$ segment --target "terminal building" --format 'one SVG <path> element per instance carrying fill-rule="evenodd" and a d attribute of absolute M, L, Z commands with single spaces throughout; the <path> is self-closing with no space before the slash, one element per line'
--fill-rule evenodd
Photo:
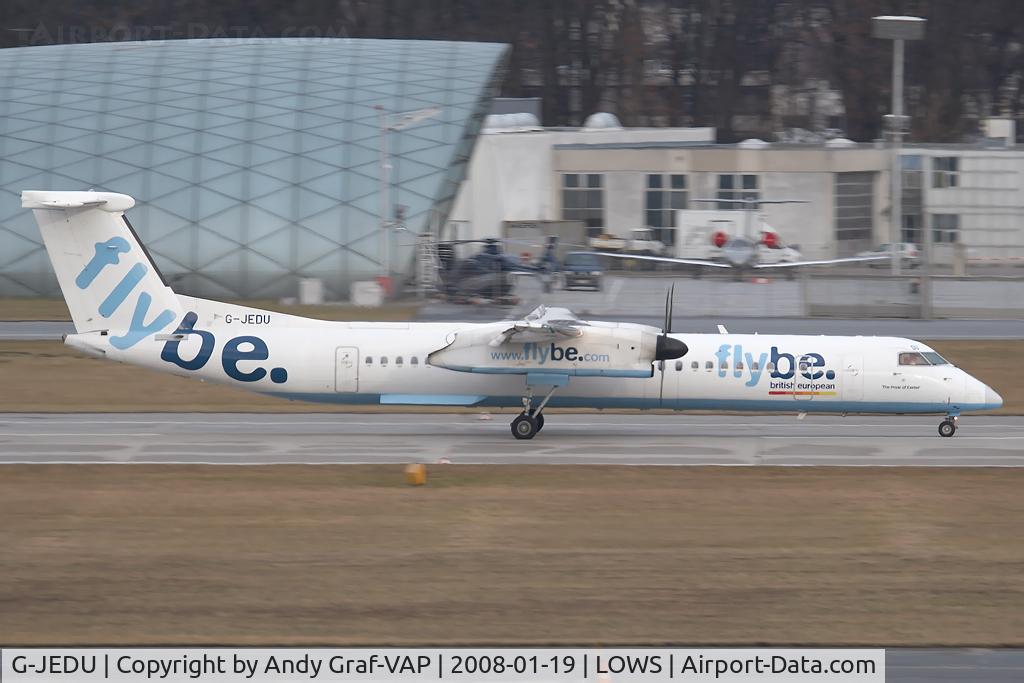
<path fill-rule="evenodd" d="M 582 220 L 591 236 L 608 233 L 624 237 L 636 228 L 652 228 L 660 242 L 672 246 L 680 241 L 677 210 L 738 210 L 728 199 L 802 200 L 807 203 L 767 205 L 761 209 L 767 222 L 788 242 L 799 245 L 805 258 L 843 257 L 890 241 L 892 151 L 881 143 L 858 144 L 841 138 L 817 144 L 783 144 L 751 139 L 734 145 L 715 144 L 713 129 L 623 129 L 610 114 L 595 115 L 580 129 L 546 129 L 508 115 L 489 118 L 477 144 L 468 176 L 451 216 L 459 236 L 501 235 L 502 224 L 562 220 Z M 965 244 L 971 257 L 982 261 L 1024 255 L 1024 150 L 1014 149 L 1012 127 L 999 120 L 1005 133 L 973 145 L 914 145 L 902 149 L 903 178 L 901 240 L 921 244 L 926 225 L 932 230 L 935 261 L 950 263 L 953 243 Z"/>

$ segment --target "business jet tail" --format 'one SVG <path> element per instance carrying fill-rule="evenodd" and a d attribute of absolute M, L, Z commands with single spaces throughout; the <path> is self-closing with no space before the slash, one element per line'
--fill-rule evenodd
<path fill-rule="evenodd" d="M 126 350 L 146 337 L 172 328 L 182 315 L 181 303 L 162 276 L 123 213 L 135 204 L 132 198 L 123 194 L 89 191 L 23 191 L 22 206 L 33 211 L 76 329 L 78 333 L 94 332 L 109 334 L 111 346 Z"/>

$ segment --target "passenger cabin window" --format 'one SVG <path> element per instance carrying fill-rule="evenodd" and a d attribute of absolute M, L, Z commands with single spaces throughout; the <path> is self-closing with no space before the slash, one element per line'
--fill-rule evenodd
<path fill-rule="evenodd" d="M 403 358 L 402 356 L 398 356 L 395 360 L 395 364 L 398 365 L 403 365 Z"/>
<path fill-rule="evenodd" d="M 382 356 L 381 358 L 380 356 L 380 364 L 383 366 L 387 365 L 388 361 L 387 357 L 386 356 Z"/>
<path fill-rule="evenodd" d="M 707 361 L 706 364 L 706 370 L 711 371 L 713 368 L 713 362 L 711 361 Z"/>
<path fill-rule="evenodd" d="M 902 366 L 926 366 L 930 364 L 923 354 L 916 352 L 900 352 L 898 359 L 898 364 Z"/>
<path fill-rule="evenodd" d="M 699 362 L 697 361 L 692 361 L 691 366 L 692 370 L 698 370 L 699 368 Z"/>
<path fill-rule="evenodd" d="M 751 368 L 754 372 L 759 370 L 759 362 L 755 360 L 752 364 Z"/>
<path fill-rule="evenodd" d="M 373 358 L 370 356 L 366 356 L 365 360 L 365 364 L 368 365 L 372 365 L 373 363 Z"/>
<path fill-rule="evenodd" d="M 729 366 L 728 361 L 722 361 L 720 367 L 721 369 L 725 369 L 727 370 Z"/>
<path fill-rule="evenodd" d="M 799 364 L 799 369 L 801 373 L 805 372 L 809 369 L 809 364 L 805 361 L 801 361 Z"/>
<path fill-rule="evenodd" d="M 766 371 L 770 373 L 775 371 L 775 364 L 771 362 L 768 362 L 765 367 Z"/>
<path fill-rule="evenodd" d="M 742 361 L 736 362 L 735 369 L 739 370 L 743 370 L 744 369 L 744 365 Z"/>
<path fill-rule="evenodd" d="M 675 364 L 675 370 L 680 372 L 683 368 L 683 362 L 679 360 L 677 360 Z"/>
<path fill-rule="evenodd" d="M 414 356 L 410 358 L 410 364 L 413 365 L 418 365 L 418 357 Z"/>

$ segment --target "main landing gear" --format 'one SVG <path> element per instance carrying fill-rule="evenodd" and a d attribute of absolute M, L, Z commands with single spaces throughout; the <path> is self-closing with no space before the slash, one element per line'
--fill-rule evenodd
<path fill-rule="evenodd" d="M 940 423 L 938 430 L 939 435 L 943 437 L 952 437 L 956 432 L 957 428 L 956 421 L 959 417 L 954 415 L 955 416 L 949 416 Z"/>
<path fill-rule="evenodd" d="M 532 407 L 533 390 L 531 386 L 527 386 L 527 395 L 523 397 L 523 411 L 511 422 L 511 432 L 516 439 L 523 440 L 532 439 L 544 427 L 544 417 L 542 411 L 555 391 L 558 387 L 553 385 L 537 408 Z"/>

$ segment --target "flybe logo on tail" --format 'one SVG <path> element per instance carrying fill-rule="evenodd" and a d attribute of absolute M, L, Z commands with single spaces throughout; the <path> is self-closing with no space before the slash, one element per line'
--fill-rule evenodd
<path fill-rule="evenodd" d="M 111 345 L 118 349 L 123 350 L 130 348 L 148 336 L 163 329 L 173 322 L 175 317 L 173 311 L 166 309 L 161 312 L 149 323 L 145 322 L 152 300 L 151 294 L 142 291 L 137 298 L 128 330 L 122 335 L 111 335 L 110 340 Z M 82 290 L 89 288 L 105 267 L 119 264 L 120 255 L 131 251 L 131 245 L 122 237 L 117 236 L 95 244 L 95 254 L 75 279 L 76 286 Z M 128 297 L 143 279 L 149 269 L 144 263 L 135 263 L 111 291 L 99 306 L 99 314 L 105 318 L 110 318 L 125 302 Z"/>

